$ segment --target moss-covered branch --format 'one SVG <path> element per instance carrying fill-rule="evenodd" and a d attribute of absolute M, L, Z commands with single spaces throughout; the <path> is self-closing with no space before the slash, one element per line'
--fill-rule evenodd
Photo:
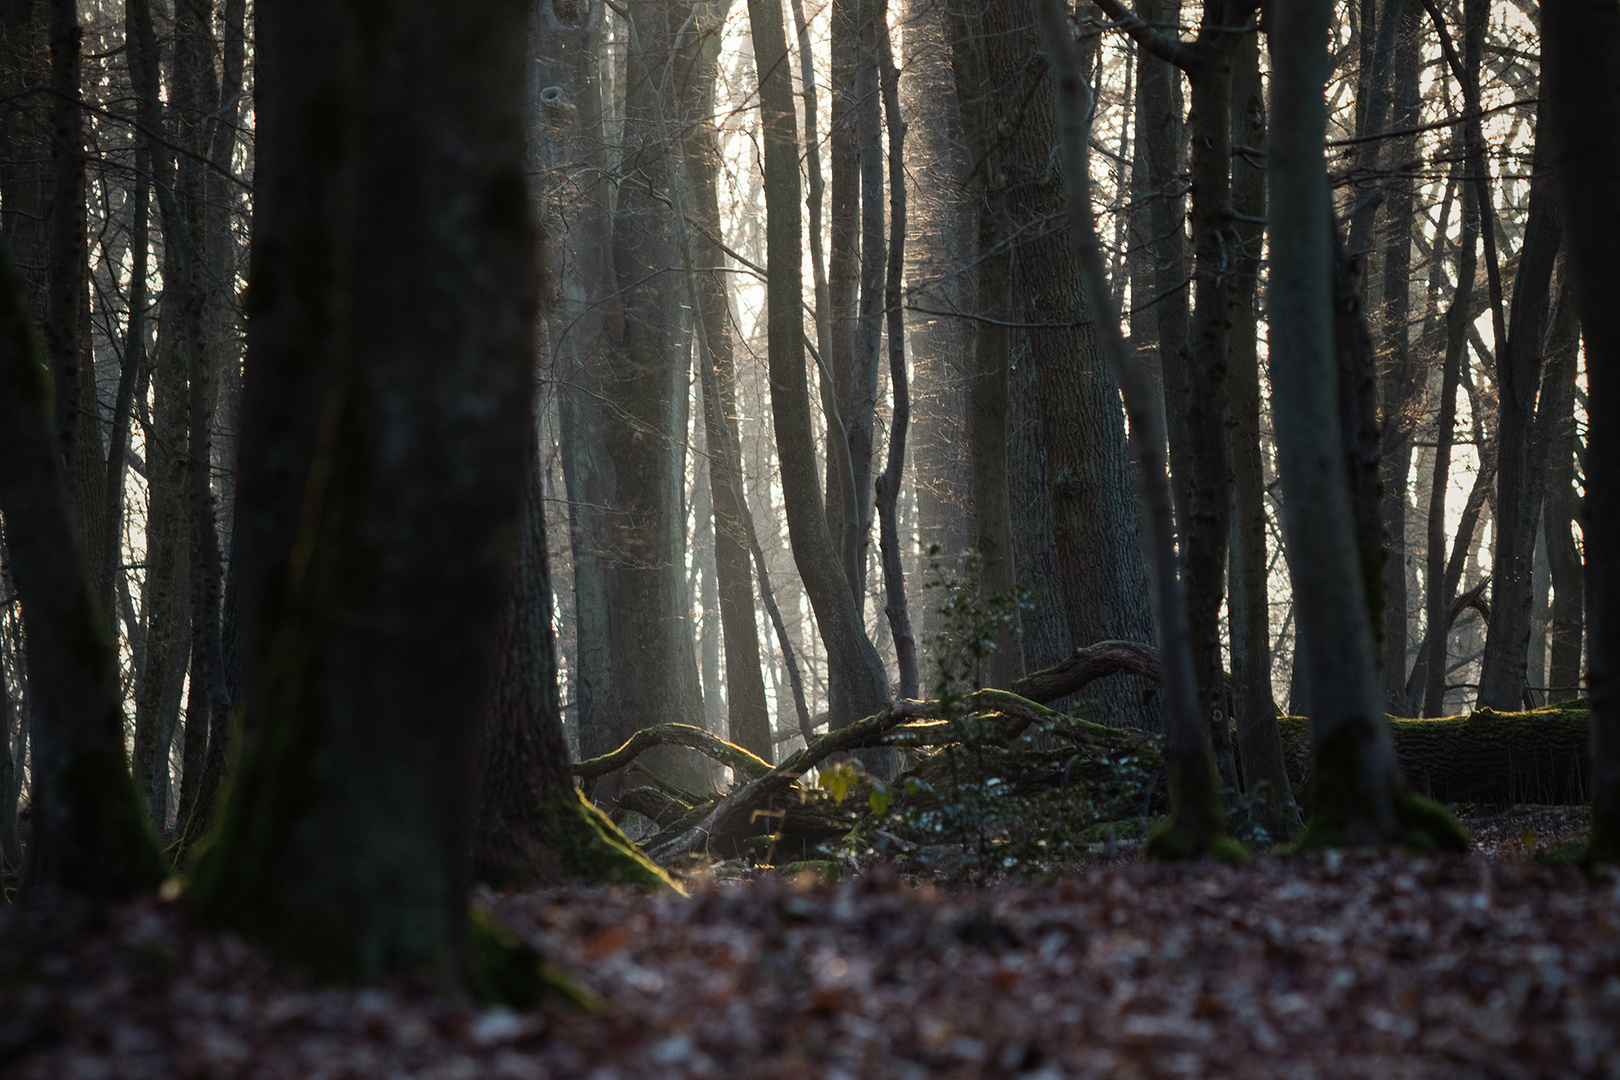
<path fill-rule="evenodd" d="M 763 759 L 741 747 L 721 739 L 699 727 L 676 723 L 666 723 L 639 730 L 618 749 L 606 754 L 576 762 L 570 768 L 573 775 L 588 781 L 593 780 L 628 765 L 643 752 L 654 747 L 670 745 L 687 747 L 731 768 L 740 775 L 753 780 L 771 771 L 771 765 Z"/>

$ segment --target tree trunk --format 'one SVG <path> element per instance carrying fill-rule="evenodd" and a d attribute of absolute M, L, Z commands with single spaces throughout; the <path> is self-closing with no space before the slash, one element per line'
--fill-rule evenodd
<path fill-rule="evenodd" d="M 795 560 L 828 653 L 829 664 L 846 686 L 850 712 L 832 718 L 834 725 L 876 713 L 888 700 L 887 676 L 866 633 L 840 565 L 824 512 L 815 460 L 813 426 L 805 377 L 800 266 L 802 248 L 796 126 L 781 7 L 767 0 L 751 0 L 748 5 L 763 114 L 767 227 L 767 319 L 771 401 L 788 530 Z"/>
<path fill-rule="evenodd" d="M 1255 153 L 1234 153 L 1232 183 L 1235 230 L 1242 247 L 1232 292 L 1233 322 L 1229 377 L 1234 499 L 1228 597 L 1228 625 L 1237 748 L 1241 758 L 1245 793 L 1257 801 L 1256 819 L 1272 839 L 1285 840 L 1298 828 L 1299 814 L 1286 770 L 1273 695 L 1264 456 L 1262 444 L 1256 297 L 1266 211 L 1264 169 Z M 1234 57 L 1232 143 L 1258 153 L 1265 143 L 1265 103 L 1259 68 L 1259 37 L 1257 31 L 1239 39 Z"/>
<path fill-rule="evenodd" d="M 1137 493 L 1143 509 L 1145 555 L 1152 569 L 1166 698 L 1164 760 L 1171 796 L 1171 820 L 1148 841 L 1147 853 L 1160 858 L 1195 858 L 1206 854 L 1231 862 L 1241 857 L 1242 849 L 1227 837 L 1209 731 L 1197 705 L 1185 593 L 1178 572 L 1173 529 L 1173 499 L 1165 454 L 1166 438 L 1154 383 L 1146 367 L 1128 358 L 1109 295 L 1091 207 L 1086 118 L 1090 103 L 1078 51 L 1059 0 L 1041 0 L 1039 8 L 1041 40 L 1051 62 L 1061 166 L 1070 218 L 1069 226 L 1090 308 L 1097 313 L 1102 350 L 1122 391 L 1129 422 L 1130 449 L 1137 466 Z"/>
<path fill-rule="evenodd" d="M 703 395 L 703 413 L 708 449 L 708 475 L 715 515 L 715 557 L 725 658 L 729 739 L 768 760 L 774 760 L 770 724 L 758 643 L 748 535 L 754 524 L 743 521 L 743 507 L 725 464 L 728 459 L 741 462 L 741 447 L 729 418 L 737 412 L 729 298 L 722 273 L 698 273 L 692 286 L 703 293 L 698 306 L 708 357 L 701 348 L 696 362 L 715 366 L 721 392 L 723 418 Z M 718 181 L 720 159 L 717 128 L 711 123 L 698 122 L 686 137 L 686 173 L 694 196 L 689 207 L 699 227 L 688 231 L 698 267 L 724 267 Z M 701 47 L 707 71 L 696 73 L 706 100 L 712 104 L 719 45 L 719 26 L 707 31 Z M 702 116 L 712 115 L 712 105 L 699 111 Z"/>
<path fill-rule="evenodd" d="M 988 647 L 974 676 L 978 685 L 1003 688 L 1024 674 L 1009 468 L 1010 370 L 1013 346 L 1009 315 L 1013 310 L 1012 261 L 1008 248 L 1013 239 L 1007 188 L 1011 179 L 986 167 L 999 132 L 997 103 L 1013 106 L 1012 94 L 1003 96 L 996 84 L 989 43 L 1018 26 L 1008 5 L 974 0 L 951 4 L 948 15 L 954 80 L 970 157 L 979 164 L 972 175 L 972 190 L 979 205 L 977 303 L 974 334 L 974 368 L 967 386 L 969 479 L 974 511 L 973 550 L 978 558 L 973 578 L 981 606 L 992 615 L 982 632 Z"/>
<path fill-rule="evenodd" d="M 50 406 L 49 374 L 26 306 L 24 287 L 6 244 L 0 243 L 0 514 L 4 515 L 9 563 L 27 627 L 26 644 L 33 740 L 31 801 L 34 820 L 20 889 L 30 899 L 48 903 L 62 893 L 81 894 L 99 901 L 120 900 L 156 886 L 166 870 L 128 777 L 116 658 L 81 559 Z"/>
<path fill-rule="evenodd" d="M 1588 446 L 1585 463 L 1586 493 L 1582 517 L 1589 644 L 1588 657 L 1594 813 L 1588 858 L 1598 862 L 1620 862 L 1620 380 L 1620 313 L 1613 301 L 1620 284 L 1613 253 L 1620 248 L 1620 9 L 1602 0 L 1546 6 L 1543 12 L 1544 84 L 1563 205 L 1568 215 L 1568 266 L 1583 327 L 1587 381 Z"/>
<path fill-rule="evenodd" d="M 1580 325 L 1574 290 L 1565 279 L 1548 346 L 1548 369 L 1561 375 L 1542 390 L 1546 404 L 1549 472 L 1542 521 L 1550 582 L 1553 595 L 1549 632 L 1548 699 L 1549 704 L 1581 697 L 1583 608 L 1581 551 L 1572 530 L 1580 515 L 1580 498 L 1574 481 L 1579 439 L 1573 411 L 1577 373 L 1576 352 L 1580 343 Z"/>
<path fill-rule="evenodd" d="M 934 0 L 908 0 L 903 38 L 904 74 L 900 87 L 908 118 L 908 216 L 914 224 L 907 245 L 908 323 L 914 375 L 913 482 L 917 504 L 920 598 L 918 620 L 923 689 L 933 693 L 937 639 L 944 628 L 937 591 L 929 587 L 956 574 L 974 526 L 968 482 L 965 383 L 973 367 L 974 327 L 951 314 L 976 309 L 971 266 L 977 226 L 974 204 L 963 196 L 972 162 L 965 151 L 961 115 L 953 83 L 945 8 Z"/>
<path fill-rule="evenodd" d="M 885 285 L 892 406 L 885 469 L 876 482 L 877 513 L 880 523 L 880 558 L 885 590 L 885 612 L 895 649 L 898 681 L 897 696 L 904 700 L 921 696 L 916 642 L 909 614 L 901 554 L 897 503 L 903 478 L 911 402 L 905 351 L 905 319 L 902 290 L 908 223 L 904 144 L 907 126 L 902 117 L 899 89 L 899 69 L 895 66 L 886 0 L 877 4 L 875 19 L 879 36 L 879 64 L 888 140 L 890 227 Z"/>
<path fill-rule="evenodd" d="M 1498 466 L 1497 512 L 1493 538 L 1491 617 L 1480 675 L 1479 706 L 1505 711 L 1522 707 L 1531 621 L 1533 555 L 1546 474 L 1546 444 L 1538 446 L 1532 430 L 1538 425 L 1537 402 L 1549 315 L 1551 275 L 1563 235 L 1551 149 L 1538 144 L 1508 326 L 1507 349 L 1496 357 Z M 1538 105 L 1538 130 L 1544 130 L 1547 104 Z"/>
<path fill-rule="evenodd" d="M 453 983 L 479 975 L 465 966 L 468 823 L 477 734 L 466 722 L 488 699 L 497 625 L 506 596 L 531 429 L 537 246 L 526 190 L 522 112 L 528 4 L 505 0 L 471 19 L 445 2 L 365 15 L 319 3 L 287 3 L 259 13 L 255 272 L 243 421 L 237 552 L 250 660 L 242 760 L 215 838 L 198 864 L 190 896 L 199 921 L 253 937 L 326 977 L 360 978 L 410 969 Z"/>
<path fill-rule="evenodd" d="M 636 883 L 656 888 L 669 884 L 666 876 L 650 864 L 605 815 L 584 799 L 574 786 L 561 724 L 540 455 L 533 447 L 521 507 L 519 550 L 496 642 L 496 668 L 480 746 L 472 850 L 474 877 L 496 888 L 526 889 L 572 881 Z"/>
<path fill-rule="evenodd" d="M 77 0 L 50 0 L 50 25 L 52 194 L 49 221 L 48 317 L 45 326 L 45 340 L 53 377 L 57 434 L 72 496 L 74 529 L 92 581 L 99 581 L 101 550 L 93 541 L 101 518 L 105 485 L 92 339 L 88 335 L 89 276 L 86 197 L 86 157 L 81 94 L 82 31 L 77 14 Z"/>
<path fill-rule="evenodd" d="M 1311 726 L 1315 771 L 1305 843 L 1315 845 L 1406 843 L 1463 850 L 1468 841 L 1443 810 L 1405 790 L 1377 690 L 1372 640 L 1341 449 L 1334 369 L 1331 209 L 1323 149 L 1326 124 L 1327 36 L 1333 6 L 1326 0 L 1276 8 L 1268 37 L 1272 61 L 1268 184 L 1271 227 L 1270 366 L 1279 471 L 1284 486 L 1283 517 L 1300 634 L 1296 662 L 1305 664 L 1312 707 Z"/>
<path fill-rule="evenodd" d="M 1408 712 L 1406 690 L 1409 648 L 1409 561 L 1407 546 L 1408 481 L 1411 473 L 1414 432 L 1427 371 L 1412 362 L 1411 248 L 1416 220 L 1416 192 L 1413 180 L 1402 176 L 1389 186 L 1388 223 L 1382 259 L 1382 361 L 1379 380 L 1381 425 L 1380 463 L 1382 491 L 1381 519 L 1388 552 L 1385 569 L 1382 666 L 1385 710 L 1397 716 Z M 1420 121 L 1421 11 L 1415 0 L 1403 0 L 1394 57 L 1392 126 L 1396 131 L 1416 129 Z M 1417 135 L 1412 134 L 1393 141 L 1393 161 L 1399 169 L 1416 157 Z"/>

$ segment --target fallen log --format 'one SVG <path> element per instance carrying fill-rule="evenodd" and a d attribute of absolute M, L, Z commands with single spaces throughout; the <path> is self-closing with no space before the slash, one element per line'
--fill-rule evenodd
<path fill-rule="evenodd" d="M 1584 803 L 1590 798 L 1588 725 L 1585 701 L 1555 705 L 1527 712 L 1503 713 L 1486 710 L 1447 718 L 1390 720 L 1391 733 L 1406 780 L 1414 790 L 1443 802 L 1500 805 L 1523 803 L 1566 805 Z M 1278 719 L 1291 780 L 1303 803 L 1309 796 L 1310 752 L 1308 722 L 1303 716 Z"/>
<path fill-rule="evenodd" d="M 880 746 L 933 746 L 973 737 L 1007 744 L 1034 724 L 1067 726 L 1080 737 L 1106 741 L 1118 735 L 1107 728 L 1072 719 L 1018 695 L 1002 690 L 979 689 L 943 706 L 939 701 L 901 700 L 880 713 L 839 730 L 827 733 L 780 765 L 719 800 L 703 821 L 672 836 L 667 831 L 646 845 L 650 857 L 663 863 L 686 853 L 707 850 L 717 838 L 731 841 L 758 833 L 757 815 L 770 809 L 808 771 L 834 755 Z"/>

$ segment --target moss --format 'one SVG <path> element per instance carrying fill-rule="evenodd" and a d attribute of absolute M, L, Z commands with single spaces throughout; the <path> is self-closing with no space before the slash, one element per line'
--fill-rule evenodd
<path fill-rule="evenodd" d="M 1191 760 L 1179 762 L 1167 755 L 1166 761 L 1171 773 L 1171 795 L 1173 804 L 1169 820 L 1148 836 L 1143 855 L 1149 858 L 1166 861 L 1179 861 L 1207 856 L 1229 865 L 1238 863 L 1249 857 L 1246 848 L 1225 834 L 1225 817 L 1220 796 L 1220 781 L 1212 755 L 1205 749 Z"/>
<path fill-rule="evenodd" d="M 466 944 L 466 978 L 471 991 L 486 1004 L 530 1008 L 546 996 L 557 997 L 583 1010 L 593 1011 L 600 1007 L 600 1000 L 591 990 L 554 965 L 550 964 L 486 911 L 476 907 L 471 910 Z"/>
<path fill-rule="evenodd" d="M 1316 745 L 1311 790 L 1311 812 L 1294 848 L 1299 851 L 1344 846 L 1357 826 L 1370 827 L 1385 814 L 1370 801 L 1378 796 L 1365 790 L 1361 782 L 1364 750 L 1379 737 L 1373 720 L 1355 717 L 1341 724 Z M 1417 794 L 1402 785 L 1393 790 L 1394 814 L 1401 831 L 1397 837 L 1379 837 L 1383 841 L 1419 851 L 1467 851 L 1472 841 L 1443 805 Z"/>
<path fill-rule="evenodd" d="M 566 871 L 587 883 L 633 884 L 655 891 L 664 888 L 685 891 L 655 864 L 598 808 L 593 805 L 575 788 L 557 796 L 553 810 L 559 859 Z"/>
<path fill-rule="evenodd" d="M 830 885 L 835 884 L 839 878 L 838 864 L 830 860 L 805 860 L 786 864 L 776 868 L 775 872 L 778 876 L 793 877 L 802 873 L 813 874 L 825 884 Z"/>

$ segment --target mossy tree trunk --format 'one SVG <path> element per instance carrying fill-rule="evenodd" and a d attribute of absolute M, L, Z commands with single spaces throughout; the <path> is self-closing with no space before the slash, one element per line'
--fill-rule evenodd
<path fill-rule="evenodd" d="M 1315 772 L 1305 843 L 1326 845 L 1404 842 L 1418 846 L 1460 848 L 1467 840 L 1442 809 L 1411 794 L 1404 786 L 1378 693 L 1370 625 L 1341 445 L 1334 358 L 1332 219 L 1324 154 L 1330 1 L 1312 0 L 1275 9 L 1270 32 L 1272 67 L 1268 168 L 1272 270 L 1268 308 L 1273 414 L 1284 493 L 1284 522 L 1299 628 L 1297 663 L 1304 663 L 1309 687 Z"/>
<path fill-rule="evenodd" d="M 394 970 L 421 970 L 452 982 L 462 976 L 467 926 L 468 839 L 478 716 L 488 699 L 496 633 L 519 532 L 519 505 L 531 436 L 535 317 L 539 287 L 525 166 L 522 112 L 528 3 L 496 0 L 470 20 L 461 6 L 440 1 L 361 10 L 302 0 L 266 7 L 258 17 L 257 194 L 236 545 L 248 653 L 243 754 L 221 821 L 198 863 L 190 897 L 199 922 L 238 931 L 327 977 L 363 978 Z"/>
<path fill-rule="evenodd" d="M 668 882 L 603 814 L 580 797 L 571 775 L 559 704 L 541 459 L 535 446 L 524 490 L 520 522 L 520 545 L 496 644 L 496 670 L 482 734 L 472 848 L 474 877 L 495 887 L 527 888 L 570 881 L 638 883 L 656 888 Z"/>
<path fill-rule="evenodd" d="M 100 900 L 119 900 L 156 886 L 166 870 L 128 775 L 116 655 L 79 550 L 68 487 L 54 434 L 50 378 L 24 298 L 24 286 L 6 245 L 0 244 L 0 512 L 4 517 L 10 566 L 25 622 L 33 739 L 32 797 L 33 825 L 22 882 L 24 895 L 45 902 L 64 892 Z"/>
<path fill-rule="evenodd" d="M 1144 558 L 1151 570 L 1162 665 L 1165 734 L 1164 761 L 1172 800 L 1170 821 L 1148 841 L 1147 853 L 1160 858 L 1214 857 L 1226 860 L 1241 858 L 1242 848 L 1225 835 L 1224 818 L 1208 723 L 1198 705 L 1186 593 L 1178 569 L 1174 538 L 1174 500 L 1169 477 L 1164 420 L 1151 374 L 1137 359 L 1129 358 L 1109 291 L 1092 210 L 1088 155 L 1089 92 L 1065 8 L 1056 0 L 1039 0 L 1040 37 L 1051 62 L 1061 168 L 1064 180 L 1071 240 L 1075 247 L 1088 303 L 1097 316 L 1101 349 L 1122 392 L 1129 423 L 1130 449 L 1136 464 L 1136 491 L 1142 510 Z"/>
<path fill-rule="evenodd" d="M 1545 83 L 1561 192 L 1567 217 L 1568 265 L 1584 333 L 1587 382 L 1588 441 L 1585 474 L 1587 482 L 1582 521 L 1584 539 L 1594 812 L 1589 859 L 1606 862 L 1620 862 L 1620 310 L 1614 303 L 1620 280 L 1614 253 L 1620 249 L 1620 8 L 1603 0 L 1574 0 L 1545 6 L 1542 13 Z"/>

